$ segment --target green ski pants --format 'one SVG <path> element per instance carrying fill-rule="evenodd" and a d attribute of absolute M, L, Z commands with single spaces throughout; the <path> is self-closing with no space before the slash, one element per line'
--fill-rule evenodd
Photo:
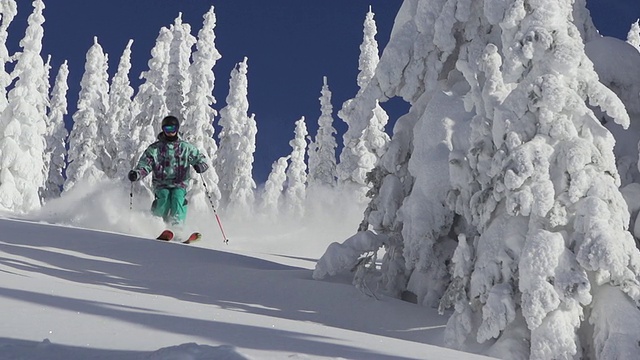
<path fill-rule="evenodd" d="M 155 199 L 152 205 L 152 213 L 157 216 L 162 217 L 167 224 L 176 225 L 183 225 L 186 218 L 187 212 L 186 190 L 178 187 L 179 188 L 159 188 L 154 191 Z"/>

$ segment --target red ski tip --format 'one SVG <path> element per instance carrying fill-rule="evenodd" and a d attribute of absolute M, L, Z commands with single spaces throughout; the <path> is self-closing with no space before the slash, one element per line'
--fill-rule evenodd
<path fill-rule="evenodd" d="M 196 232 L 195 232 L 191 234 L 187 240 L 183 241 L 183 243 L 188 244 L 195 242 L 201 239 L 202 235 L 200 233 Z"/>
<path fill-rule="evenodd" d="M 172 240 L 174 236 L 173 232 L 169 230 L 165 230 L 156 238 L 157 240 L 170 241 Z"/>

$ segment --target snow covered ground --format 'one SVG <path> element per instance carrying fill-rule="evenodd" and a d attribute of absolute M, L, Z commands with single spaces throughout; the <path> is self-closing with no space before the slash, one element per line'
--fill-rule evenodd
<path fill-rule="evenodd" d="M 352 286 L 349 276 L 339 276 L 320 281 L 311 279 L 315 263 L 329 243 L 346 239 L 357 225 L 358 210 L 347 213 L 329 209 L 313 223 L 287 225 L 280 221 L 227 219 L 221 214 L 230 243 L 225 245 L 210 211 L 191 211 L 190 224 L 200 224 L 205 239 L 195 244 L 164 243 L 147 239 L 162 226 L 146 215 L 147 198 L 133 197 L 134 210 L 128 210 L 128 189 L 105 184 L 91 189 L 80 189 L 46 206 L 42 212 L 20 219 L 6 214 L 0 221 L 0 307 L 4 309 L 0 326 L 0 359 L 120 359 L 188 360 L 211 359 L 481 359 L 486 357 L 441 348 L 447 316 L 441 316 L 434 310 L 383 296 L 378 300 L 367 296 Z"/>

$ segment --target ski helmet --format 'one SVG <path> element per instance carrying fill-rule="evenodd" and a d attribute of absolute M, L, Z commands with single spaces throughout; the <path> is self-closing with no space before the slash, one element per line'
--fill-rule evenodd
<path fill-rule="evenodd" d="M 162 120 L 162 124 L 161 125 L 164 131 L 165 126 L 175 126 L 175 131 L 177 134 L 179 127 L 179 121 L 177 117 L 169 115 L 171 116 L 167 116 Z"/>

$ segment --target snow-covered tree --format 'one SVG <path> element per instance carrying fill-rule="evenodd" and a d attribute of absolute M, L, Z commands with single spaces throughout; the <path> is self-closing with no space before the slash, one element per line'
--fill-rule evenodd
<path fill-rule="evenodd" d="M 367 173 L 371 171 L 379 159 L 385 152 L 389 141 L 389 136 L 385 133 L 384 129 L 388 121 L 388 116 L 376 99 L 372 102 L 363 102 L 350 99 L 345 102 L 337 115 L 349 126 L 343 137 L 343 147 L 337 169 L 338 180 L 341 185 L 355 190 L 363 202 L 366 193 L 369 189 L 367 182 Z M 378 47 L 375 37 L 377 30 L 374 18 L 374 13 L 369 9 L 364 22 L 363 41 L 360 47 L 361 53 L 359 59 L 359 72 L 357 82 L 360 89 L 355 98 L 362 96 L 364 90 L 374 76 L 375 70 L 379 62 Z M 373 106 L 364 111 L 353 108 L 364 105 Z M 365 123 L 364 127 L 357 125 L 357 123 Z M 357 118 L 363 115 L 367 117 Z"/>
<path fill-rule="evenodd" d="M 639 51 L 640 51 L 640 19 L 635 21 L 636 22 L 632 24 L 627 36 L 627 42 L 633 46 Z"/>
<path fill-rule="evenodd" d="M 221 202 L 223 206 L 231 206 L 239 211 L 244 211 L 253 206 L 255 183 L 252 177 L 253 154 L 255 150 L 255 138 L 256 128 L 253 116 L 248 116 L 249 105 L 248 101 L 247 58 L 245 57 L 243 61 L 237 64 L 231 72 L 229 84 L 229 93 L 226 99 L 226 105 L 220 112 L 219 124 L 222 128 L 219 135 L 220 145 L 214 165 L 219 177 L 219 188 L 221 192 Z"/>
<path fill-rule="evenodd" d="M 526 334 L 531 346 L 521 345 L 519 351 L 534 359 L 583 357 L 618 358 L 638 343 L 637 334 L 616 333 L 614 341 L 607 320 L 589 312 L 599 304 L 598 294 L 611 286 L 628 295 L 628 301 L 638 302 L 640 256 L 627 229 L 628 213 L 618 187 L 620 183 L 613 154 L 614 139 L 586 106 L 586 102 L 603 109 L 614 121 L 628 127 L 629 118 L 620 100 L 600 83 L 591 63 L 585 55 L 581 37 L 572 21 L 572 3 L 546 1 L 534 5 L 528 12 L 516 5 L 504 16 L 511 21 L 500 22 L 502 50 L 491 44 L 486 46 L 481 58 L 458 67 L 468 79 L 478 115 L 472 120 L 471 145 L 467 156 L 471 174 L 479 174 L 487 168 L 486 176 L 477 176 L 471 184 L 455 184 L 461 195 L 455 204 L 466 204 L 457 210 L 480 232 L 475 247 L 476 257 L 470 278 L 468 296 L 472 304 L 471 313 L 482 313 L 482 320 L 474 336 L 479 343 L 497 337 L 494 350 L 498 352 L 513 346 L 513 334 Z M 581 325 L 585 318 L 594 327 L 587 333 Z M 467 321 L 465 313 L 461 318 L 453 317 L 451 323 Z M 469 81 L 473 78 L 484 78 L 484 82 Z"/>
<path fill-rule="evenodd" d="M 120 59 L 117 71 L 112 79 L 108 96 L 109 101 L 108 112 L 105 117 L 104 132 L 106 136 L 104 139 L 103 154 L 109 161 L 105 162 L 105 166 L 104 170 L 107 176 L 113 179 L 125 179 L 125 176 L 130 169 L 129 160 L 132 152 L 130 147 L 131 143 L 132 99 L 134 91 L 130 84 L 129 74 L 131 67 L 131 47 L 134 40 L 129 40 Z"/>
<path fill-rule="evenodd" d="M 108 66 L 107 57 L 99 43 L 97 38 L 94 38 L 94 43 L 87 52 L 84 73 L 80 84 L 81 88 L 76 112 L 72 116 L 74 124 L 69 137 L 68 165 L 66 173 L 67 178 L 64 185 L 64 190 L 68 191 L 80 181 L 86 181 L 91 184 L 105 177 L 103 166 L 109 160 L 101 157 L 104 136 L 109 135 L 102 133 L 108 104 L 108 76 L 107 72 Z"/>
<path fill-rule="evenodd" d="M 357 77 L 357 83 L 360 89 L 362 89 L 366 87 L 374 76 L 376 68 L 379 62 L 379 53 L 377 41 L 375 39 L 377 32 L 377 28 L 371 7 L 369 7 L 369 11 L 367 12 L 363 26 L 363 41 L 360 46 L 359 67 L 358 67 L 360 71 Z"/>
<path fill-rule="evenodd" d="M 292 149 L 290 157 L 291 162 L 286 172 L 287 180 L 287 187 L 285 191 L 285 203 L 287 214 L 291 216 L 300 217 L 304 215 L 306 195 L 307 177 L 307 166 L 305 160 L 307 149 L 307 145 L 306 138 L 308 134 L 304 117 L 295 122 L 295 137 L 290 142 Z"/>
<path fill-rule="evenodd" d="M 624 104 L 629 115 L 632 120 L 628 129 L 623 129 L 613 121 L 611 117 L 594 107 L 593 110 L 599 120 L 613 135 L 616 139 L 614 150 L 617 166 L 621 182 L 621 190 L 627 193 L 630 188 L 634 187 L 633 183 L 640 183 L 640 172 L 638 168 L 638 149 L 637 145 L 640 140 L 640 122 L 633 119 L 640 119 L 640 72 L 635 70 L 640 67 L 640 52 L 622 39 L 600 36 L 585 44 L 585 52 L 594 65 L 594 70 L 598 73 L 599 81 L 615 93 Z M 616 54 L 615 61 L 612 62 L 611 54 Z M 630 207 L 635 208 L 634 202 L 629 202 Z M 632 222 L 636 220 L 634 215 Z"/>
<path fill-rule="evenodd" d="M 0 116 L 0 179 L 0 208 L 17 212 L 26 212 L 40 207 L 41 201 L 39 193 L 45 182 L 44 163 L 45 152 L 46 110 L 48 103 L 47 94 L 43 94 L 45 75 L 44 63 L 41 56 L 44 18 L 43 14 L 44 4 L 41 0 L 34 0 L 33 5 L 34 9 L 28 20 L 28 24 L 25 35 L 20 42 L 22 49 L 12 75 L 17 81 L 8 94 L 8 104 Z"/>
<path fill-rule="evenodd" d="M 161 120 L 168 115 L 165 94 L 165 87 L 168 75 L 169 51 L 172 37 L 172 33 L 164 26 L 160 31 L 155 44 L 151 51 L 151 58 L 148 63 L 149 71 L 142 72 L 140 77 L 143 81 L 138 90 L 133 101 L 133 111 L 137 111 L 132 125 L 131 134 L 132 141 L 131 148 L 135 151 L 131 153 L 130 164 L 131 168 L 135 165 L 145 148 L 149 145 L 154 142 L 159 131 Z"/>
<path fill-rule="evenodd" d="M 376 162 L 383 156 L 387 149 L 390 138 L 388 134 L 386 133 L 385 128 L 389 119 L 388 114 L 378 105 L 373 110 L 373 115 L 369 120 L 369 125 L 365 130 L 362 137 L 369 151 L 376 156 Z"/>
<path fill-rule="evenodd" d="M 48 55 L 46 60 L 43 65 L 43 77 L 38 85 L 38 90 L 47 101 L 41 104 L 40 105 L 39 111 L 43 113 L 47 114 L 49 107 L 49 95 L 51 88 L 50 79 L 51 67 L 52 69 L 51 62 L 51 55 Z"/>
<path fill-rule="evenodd" d="M 314 140 L 309 146 L 309 175 L 308 177 L 309 187 L 320 186 L 331 188 L 336 186 L 337 173 L 336 170 L 336 149 L 337 145 L 335 137 L 336 130 L 333 126 L 333 107 L 331 103 L 331 92 L 327 83 L 327 78 L 324 76 L 320 99 L 321 110 L 321 114 L 318 120 L 318 130 Z"/>
<path fill-rule="evenodd" d="M 47 177 L 42 195 L 44 200 L 55 198 L 60 195 L 64 182 L 63 171 L 65 168 L 66 145 L 68 134 L 64 121 L 64 116 L 68 113 L 67 106 L 68 76 L 69 72 L 66 60 L 59 68 L 51 95 L 50 104 L 50 109 L 48 115 L 48 124 L 45 138 L 46 142 L 45 157 L 49 161 L 46 167 L 48 170 Z"/>
<path fill-rule="evenodd" d="M 211 106 L 216 102 L 213 94 L 215 78 L 213 68 L 221 56 L 215 46 L 215 34 L 216 18 L 213 6 L 204 16 L 203 26 L 197 35 L 196 50 L 193 54 L 193 62 L 189 69 L 191 87 L 187 96 L 187 100 L 184 137 L 206 154 L 210 164 L 215 160 L 218 149 L 214 137 L 215 130 L 213 124 L 216 112 Z M 216 170 L 204 172 L 203 177 L 207 185 L 207 190 L 217 204 L 221 196 L 218 186 L 219 179 Z M 207 206 L 204 189 L 201 183 L 202 179 L 195 177 L 191 197 L 195 203 Z"/>
<path fill-rule="evenodd" d="M 387 152 L 371 174 L 373 196 L 357 239 L 367 239 L 366 251 L 383 242 L 386 250 L 379 277 L 385 289 L 398 296 L 410 290 L 421 304 L 431 304 L 440 297 L 441 306 L 456 308 L 447 325 L 446 340 L 449 345 L 462 348 L 473 343 L 484 343 L 490 356 L 515 359 L 585 358 L 606 359 L 635 357 L 639 338 L 640 254 L 628 230 L 628 211 L 618 189 L 620 182 L 613 154 L 614 139 L 587 105 L 600 108 L 609 120 L 628 127 L 629 118 L 621 101 L 600 82 L 584 50 L 582 35 L 591 36 L 591 23 L 583 1 L 438 1 L 418 0 L 405 3 L 398 14 L 390 42 L 384 52 L 374 78 L 355 101 L 354 114 L 360 118 L 371 109 L 373 101 L 399 95 L 412 104 L 409 112 L 398 120 Z M 614 303 L 625 311 L 625 320 L 609 307 Z M 330 274 L 329 262 L 321 259 L 318 266 Z M 382 241 L 365 236 L 373 229 Z M 357 121 L 354 130 L 364 129 L 365 124 Z M 333 249 L 324 255 L 338 258 Z"/>
<path fill-rule="evenodd" d="M 255 204 L 255 191 L 257 187 L 252 175 L 254 158 L 256 147 L 257 124 L 255 118 L 255 114 L 251 114 L 246 120 L 243 130 L 239 145 L 241 150 L 239 154 L 238 162 L 239 170 L 238 178 L 230 197 L 230 202 L 233 208 L 241 214 L 250 215 Z"/>
<path fill-rule="evenodd" d="M 7 48 L 6 44 L 8 36 L 8 28 L 14 18 L 17 14 L 17 5 L 15 0 L 0 0 L 0 114 L 6 107 L 8 102 L 7 97 L 7 89 L 11 83 L 13 78 L 5 69 L 6 64 L 11 61 L 11 57 Z"/>
<path fill-rule="evenodd" d="M 45 195 L 47 178 L 48 178 L 51 155 L 48 151 L 48 147 L 49 139 L 48 140 L 50 124 L 48 115 L 50 108 L 50 100 L 49 95 L 51 86 L 50 83 L 51 61 L 51 55 L 48 55 L 46 61 L 43 65 L 43 77 L 39 84 L 38 89 L 45 101 L 44 103 L 40 104 L 39 112 L 45 114 L 45 124 L 46 128 L 44 136 L 45 146 L 44 144 L 43 161 L 43 168 L 44 182 L 39 190 L 41 203 L 45 202 Z"/>
<path fill-rule="evenodd" d="M 280 158 L 272 164 L 272 169 L 264 186 L 264 190 L 262 196 L 261 208 L 262 212 L 268 216 L 277 216 L 280 212 L 283 195 L 284 186 L 287 177 L 286 172 L 290 156 Z"/>
<path fill-rule="evenodd" d="M 187 99 L 187 94 L 190 88 L 190 83 L 189 70 L 192 47 L 196 42 L 196 38 L 191 33 L 191 29 L 190 25 L 182 22 L 182 13 L 179 14 L 170 29 L 172 36 L 169 53 L 168 73 L 166 85 L 166 101 L 169 114 L 177 117 L 180 119 L 185 119 L 185 106 Z M 184 125 L 191 126 L 189 123 Z"/>
<path fill-rule="evenodd" d="M 628 213 L 617 188 L 620 184 L 613 155 L 613 137 L 603 128 L 585 103 L 599 106 L 618 123 L 628 126 L 629 119 L 620 100 L 602 86 L 584 52 L 581 38 L 572 21 L 572 2 L 547 2 L 536 3 L 528 11 L 514 3 L 500 23 L 501 48 L 489 43 L 479 59 L 466 49 L 467 58 L 457 62 L 471 88 L 467 98 L 477 113 L 471 124 L 470 145 L 466 158 L 473 181 L 465 182 L 462 175 L 453 187 L 459 194 L 452 203 L 478 233 L 474 246 L 475 257 L 468 284 L 467 301 L 463 298 L 449 324 L 449 337 L 457 343 L 469 335 L 481 343 L 496 337 L 491 353 L 500 354 L 506 348 L 534 359 L 583 357 L 618 358 L 637 341 L 637 335 L 618 333 L 613 341 L 606 320 L 588 312 L 599 304 L 597 294 L 612 285 L 629 295 L 629 301 L 637 301 L 637 282 L 640 257 L 626 228 Z M 477 329 L 465 325 L 474 314 L 483 315 Z M 594 326 L 592 331 L 585 332 L 582 323 L 585 318 Z M 517 341 L 524 336 L 530 345 Z M 462 160 L 456 167 L 466 165 Z"/>

